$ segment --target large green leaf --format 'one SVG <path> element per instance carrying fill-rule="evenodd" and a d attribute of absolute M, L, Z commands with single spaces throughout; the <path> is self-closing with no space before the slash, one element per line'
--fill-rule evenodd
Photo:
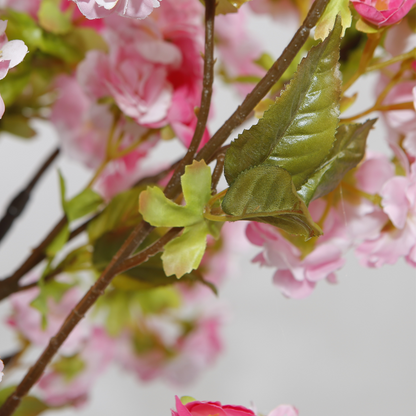
<path fill-rule="evenodd" d="M 364 124 L 344 124 L 339 126 L 336 137 L 335 143 L 328 156 L 320 168 L 301 187 L 298 192 L 307 205 L 313 200 L 323 196 L 327 194 L 336 188 L 346 173 L 357 165 L 361 161 L 364 156 L 366 147 L 366 140 L 370 130 L 376 121 L 376 119 L 366 121 Z"/>
<path fill-rule="evenodd" d="M 273 105 L 264 113 L 264 117 L 255 125 L 245 131 L 233 142 L 227 152 L 225 160 L 225 176 L 231 186 L 238 176 L 247 169 L 262 164 L 278 166 L 289 172 L 297 189 L 302 185 L 321 163 L 328 154 L 333 145 L 335 133 L 338 122 L 341 79 L 338 67 L 340 36 L 342 28 L 338 17 L 334 28 L 328 37 L 321 43 L 310 51 L 307 57 L 302 60 L 294 77 Z"/>
<path fill-rule="evenodd" d="M 322 234 L 320 227 L 313 221 L 304 203 L 297 193 L 290 175 L 287 171 L 276 166 L 266 165 L 261 165 L 247 170 L 240 174 L 228 191 L 221 205 L 225 213 L 242 219 L 246 219 L 268 223 L 279 227 L 292 234 L 302 235 L 308 238 Z"/>

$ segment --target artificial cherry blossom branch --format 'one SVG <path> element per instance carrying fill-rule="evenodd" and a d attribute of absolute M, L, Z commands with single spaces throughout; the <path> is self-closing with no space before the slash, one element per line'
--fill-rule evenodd
<path fill-rule="evenodd" d="M 27 186 L 20 192 L 17 195 L 11 202 L 7 208 L 6 213 L 0 221 L 0 242 L 7 233 L 11 227 L 13 223 L 20 215 L 23 211 L 30 197 L 32 191 L 35 186 L 48 168 L 56 158 L 59 154 L 60 150 L 58 147 L 48 158 L 41 166 Z"/>
<path fill-rule="evenodd" d="M 349 123 L 358 119 L 375 111 L 385 112 L 386 111 L 409 110 L 413 110 L 414 108 L 414 103 L 412 102 L 403 102 L 405 103 L 400 103 L 385 105 L 375 105 L 369 109 L 366 110 L 354 116 L 348 118 L 344 118 L 340 119 L 340 122 L 345 123 Z"/>
<path fill-rule="evenodd" d="M 10 416 L 16 409 L 22 399 L 41 376 L 44 370 L 72 330 L 107 287 L 115 276 L 119 267 L 137 248 L 154 227 L 142 221 L 133 231 L 97 281 L 72 311 L 59 330 L 56 336 L 52 337 L 44 352 L 0 409 L 0 416 Z M 284 52 L 235 112 L 217 132 L 197 156 L 198 160 L 209 159 L 224 142 L 234 128 L 240 125 L 285 71 L 308 38 L 310 31 L 317 22 L 328 4 L 329 0 L 317 0 L 312 6 L 305 20 Z M 210 88 L 205 82 L 207 76 L 204 72 L 204 85 L 200 111 L 197 127 L 189 150 L 175 172 L 165 191 L 165 196 L 175 197 L 180 187 L 179 180 L 185 166 L 191 162 L 202 138 L 210 107 L 202 109 L 204 102 L 210 103 Z M 215 4 L 213 0 L 206 0 L 206 44 L 208 44 L 207 38 L 211 37 L 212 47 L 213 49 L 213 36 L 215 9 Z M 213 58 L 206 49 L 204 71 L 208 68 L 207 60 L 211 59 L 211 68 L 213 64 Z M 208 23 L 213 25 L 208 27 Z"/>

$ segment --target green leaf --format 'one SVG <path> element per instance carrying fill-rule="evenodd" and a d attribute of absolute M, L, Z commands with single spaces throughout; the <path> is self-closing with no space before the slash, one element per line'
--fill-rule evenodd
<path fill-rule="evenodd" d="M 75 220 L 83 217 L 97 210 L 97 209 L 103 202 L 102 197 L 97 193 L 91 189 L 87 188 L 77 195 L 70 200 L 64 203 L 64 210 L 68 218 L 68 221 L 71 222 Z"/>
<path fill-rule="evenodd" d="M 349 7 L 349 0 L 331 0 L 325 9 L 325 10 L 318 22 L 316 26 L 314 36 L 315 40 L 319 39 L 324 40 L 332 29 L 337 15 L 339 15 L 341 19 L 342 28 L 341 37 L 344 37 L 346 29 L 350 27 L 352 22 L 352 15 L 351 11 Z"/>
<path fill-rule="evenodd" d="M 176 238 L 165 245 L 163 254 L 162 255 L 163 267 L 166 274 L 168 276 L 175 274 L 180 279 L 184 274 L 189 273 L 194 269 L 197 269 L 201 261 L 206 248 L 206 239 L 210 231 L 205 220 L 189 227 L 186 227 L 182 235 Z"/>
<path fill-rule="evenodd" d="M 91 222 L 88 226 L 88 232 L 89 240 L 92 244 L 101 236 L 110 231 L 120 228 L 128 228 L 137 224 L 141 221 L 142 218 L 138 211 L 138 206 L 139 196 L 143 189 L 144 188 L 135 188 L 119 194 L 114 197 L 98 217 L 91 221 Z"/>
<path fill-rule="evenodd" d="M 369 133 L 376 120 L 369 120 L 363 124 L 346 124 L 340 125 L 338 129 L 334 146 L 326 159 L 322 165 L 308 180 L 298 191 L 299 194 L 307 205 L 313 200 L 323 196 L 327 194 L 336 188 L 346 173 L 357 165 L 361 161 L 364 156 L 366 147 L 366 140 Z"/>
<path fill-rule="evenodd" d="M 66 223 L 58 234 L 49 245 L 46 249 L 45 252 L 48 257 L 54 257 L 65 245 L 68 240 L 70 234 L 69 225 L 70 224 Z"/>
<path fill-rule="evenodd" d="M 38 20 L 41 27 L 46 30 L 54 34 L 62 35 L 67 33 L 71 31 L 72 27 L 71 19 L 72 17 L 72 13 L 71 8 L 64 12 L 61 11 L 60 6 L 61 0 L 43 0 L 40 5 L 38 12 Z"/>
<path fill-rule="evenodd" d="M 92 254 L 87 245 L 76 248 L 71 252 L 55 267 L 62 272 L 76 272 L 80 271 L 89 270 L 92 268 Z"/>
<path fill-rule="evenodd" d="M 46 404 L 37 398 L 33 396 L 24 396 L 19 405 L 13 414 L 15 416 L 36 416 L 47 410 L 51 408 Z M 10 386 L 0 390 L 0 406 L 2 406 L 6 400 L 15 390 L 17 386 Z"/>
<path fill-rule="evenodd" d="M 268 223 L 276 226 L 292 234 L 304 236 L 308 238 L 323 234 L 320 227 L 313 221 L 304 203 L 297 193 L 290 175 L 287 171 L 276 166 L 266 165 L 261 165 L 245 171 L 239 175 L 224 197 L 222 207 L 225 213 L 239 218 Z"/>
<path fill-rule="evenodd" d="M 274 63 L 274 59 L 267 53 L 263 53 L 258 59 L 254 61 L 254 62 L 262 68 L 266 70 L 269 70 L 272 66 Z"/>
<path fill-rule="evenodd" d="M 385 29 L 383 28 L 379 28 L 375 26 L 361 18 L 359 18 L 356 24 L 356 30 L 361 31 L 359 32 L 374 34 L 374 33 L 378 33 L 383 30 Z"/>
<path fill-rule="evenodd" d="M 335 26 L 330 35 L 321 43 L 310 51 L 307 57 L 302 60 L 293 79 L 273 105 L 264 113 L 264 117 L 254 126 L 240 134 L 237 140 L 233 141 L 226 154 L 225 163 L 225 175 L 228 183 L 232 185 L 239 175 L 247 169 L 262 164 L 278 166 L 287 170 L 292 177 L 295 187 L 299 188 L 323 161 L 332 148 L 339 115 L 338 103 L 340 98 L 341 84 L 340 74 L 338 68 L 339 48 L 341 28 L 340 20 L 338 17 Z"/>
<path fill-rule="evenodd" d="M 135 298 L 140 304 L 143 314 L 157 314 L 167 309 L 178 308 L 181 303 L 179 292 L 175 289 L 171 287 L 158 287 L 150 290 L 140 291 L 135 294 Z"/>
<path fill-rule="evenodd" d="M 89 50 L 99 50 L 107 53 L 109 48 L 107 44 L 103 38 L 98 32 L 91 28 L 83 27 L 77 27 L 65 36 L 65 41 L 74 48 L 77 48 L 79 52 L 81 52 L 84 57 Z"/>
<path fill-rule="evenodd" d="M 152 225 L 158 227 L 183 227 L 192 225 L 204 220 L 203 211 L 211 196 L 211 169 L 206 165 L 204 161 L 194 161 L 192 165 L 186 166 L 184 175 L 181 178 L 183 193 L 186 204 L 185 206 L 179 205 L 166 198 L 160 188 L 154 187 L 149 187 L 140 194 L 139 203 L 139 210 L 145 220 Z"/>
<path fill-rule="evenodd" d="M 33 308 L 38 310 L 42 316 L 42 327 L 44 330 L 47 326 L 47 315 L 49 310 L 48 299 L 51 298 L 57 303 L 59 303 L 66 291 L 70 289 L 74 285 L 70 284 L 61 282 L 54 280 L 48 282 L 44 282 L 42 278 L 39 281 L 39 286 L 40 290 L 39 294 L 30 304 Z"/>
<path fill-rule="evenodd" d="M 29 125 L 30 119 L 20 114 L 9 114 L 6 109 L 6 112 L 3 117 L 0 121 L 0 130 L 10 133 L 21 138 L 28 139 L 33 137 L 36 135 L 36 131 Z M 1 90 L 1 85 L 0 88 L 0 95 L 2 95 Z"/>
<path fill-rule="evenodd" d="M 63 375 L 65 380 L 65 381 L 69 382 L 75 378 L 78 375 L 86 368 L 86 364 L 84 360 L 77 354 L 72 356 L 60 356 L 58 360 L 52 363 L 51 368 L 52 366 L 53 370 Z"/>

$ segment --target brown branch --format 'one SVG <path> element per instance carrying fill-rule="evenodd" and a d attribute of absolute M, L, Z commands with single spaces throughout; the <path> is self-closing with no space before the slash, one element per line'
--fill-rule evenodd
<path fill-rule="evenodd" d="M 19 281 L 25 274 L 31 270 L 46 258 L 45 250 L 67 222 L 66 217 L 63 217 L 52 230 L 39 246 L 35 248 L 23 264 L 9 277 L 0 281 L 0 301 L 14 293 L 23 290 L 28 289 L 33 286 L 19 286 Z M 81 233 L 86 230 L 88 225 L 96 216 L 94 216 L 82 224 L 70 233 L 67 241 L 71 240 Z"/>
<path fill-rule="evenodd" d="M 6 210 L 6 213 L 0 221 L 0 243 L 4 237 L 7 233 L 13 224 L 15 220 L 19 217 L 24 210 L 29 200 L 32 191 L 35 186 L 48 168 L 56 158 L 59 154 L 60 150 L 58 147 L 48 158 L 41 166 L 27 186 L 20 192 L 16 196 L 10 203 Z"/>
<path fill-rule="evenodd" d="M 212 175 L 212 181 L 211 190 L 214 195 L 217 191 L 217 187 L 223 171 L 225 158 L 225 153 L 219 153 L 217 157 L 217 162 Z"/>
<path fill-rule="evenodd" d="M 164 246 L 170 241 L 174 239 L 183 229 L 183 227 L 176 227 L 172 228 L 165 234 L 151 245 L 137 254 L 127 259 L 122 263 L 120 265 L 116 272 L 118 274 L 135 267 L 147 261 L 151 257 L 162 251 Z"/>
<path fill-rule="evenodd" d="M 154 227 L 142 221 L 133 231 L 97 281 L 73 310 L 60 328 L 56 336 L 52 337 L 44 352 L 0 409 L 0 416 L 10 416 L 17 407 L 22 399 L 41 376 L 45 368 L 72 330 L 107 287 L 123 263 L 137 248 Z M 315 25 L 330 0 L 316 0 L 303 24 L 281 56 L 255 88 L 252 93 L 247 96 L 243 103 L 211 139 L 198 154 L 198 160 L 209 159 L 228 137 L 232 130 L 242 122 L 280 77 L 296 55 L 308 36 L 311 28 Z M 198 135 L 195 131 L 190 148 L 175 172 L 165 191 L 165 195 L 171 198 L 175 196 L 180 188 L 180 177 L 186 164 L 190 163 L 194 156 L 204 132 L 209 109 L 204 106 L 210 103 L 210 87 L 206 81 L 211 77 L 204 73 L 204 86 L 200 112 L 197 125 Z M 213 45 L 213 32 L 215 9 L 214 0 L 206 0 L 206 46 Z M 211 68 L 213 64 L 213 57 L 209 50 L 205 50 L 205 69 L 209 69 L 207 61 L 211 60 Z M 211 43 L 207 42 L 207 38 L 211 38 Z"/>
<path fill-rule="evenodd" d="M 144 177 L 137 181 L 134 185 L 134 187 L 136 187 L 150 184 L 154 184 L 158 182 L 164 178 L 169 172 L 177 168 L 178 165 L 180 164 L 181 160 L 175 161 L 172 165 L 156 174 L 150 176 Z"/>
<path fill-rule="evenodd" d="M 196 128 L 190 145 L 186 154 L 180 163 L 176 168 L 174 173 L 164 191 L 165 196 L 172 199 L 177 196 L 180 185 L 180 178 L 184 172 L 185 166 L 191 164 L 198 149 L 205 131 L 211 104 L 212 90 L 212 86 L 214 78 L 214 59 L 213 55 L 214 49 L 214 27 L 216 0 L 205 0 L 205 41 L 204 66 L 203 87 L 201 97 L 201 101 Z"/>

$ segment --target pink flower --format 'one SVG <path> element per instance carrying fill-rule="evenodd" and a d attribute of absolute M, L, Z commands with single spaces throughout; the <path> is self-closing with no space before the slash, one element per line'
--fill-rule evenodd
<path fill-rule="evenodd" d="M 105 17 L 115 13 L 122 16 L 139 19 L 144 19 L 156 8 L 160 6 L 160 2 L 157 0 L 73 0 L 77 5 L 82 13 L 89 19 L 95 19 Z"/>
<path fill-rule="evenodd" d="M 0 361 L 0 383 L 2 380 L 2 378 L 4 374 L 2 371 L 4 369 L 4 365 L 1 359 Z"/>
<path fill-rule="evenodd" d="M 91 168 L 97 169 L 104 160 L 106 153 L 107 144 L 114 118 L 109 106 L 105 104 L 99 104 L 92 100 L 90 95 L 85 94 L 76 79 L 68 76 L 59 76 L 55 84 L 59 88 L 60 94 L 53 107 L 51 119 L 59 133 L 64 151 L 70 156 Z M 135 182 L 137 174 L 141 161 L 158 139 L 157 135 L 152 135 L 151 137 L 127 154 L 110 162 L 99 178 L 97 186 L 99 191 L 106 199 L 127 188 Z M 114 137 L 123 137 L 117 149 L 118 153 L 135 142 L 146 133 L 147 129 L 133 122 L 121 117 L 113 134 Z"/>
<path fill-rule="evenodd" d="M 400 257 L 404 257 L 408 263 L 416 267 L 416 163 L 413 163 L 410 174 L 406 176 L 395 176 L 387 181 L 381 189 L 382 203 L 383 210 L 388 216 L 391 222 L 384 227 L 377 235 L 372 238 L 367 239 L 357 247 L 356 253 L 359 258 L 361 263 L 369 267 L 380 267 L 385 264 L 395 264 Z"/>
<path fill-rule="evenodd" d="M 223 405 L 219 402 L 196 401 L 190 402 L 185 405 L 183 405 L 179 398 L 176 395 L 175 399 L 176 403 L 176 411 L 172 410 L 172 416 L 241 416 L 255 416 L 255 413 L 253 411 L 242 406 L 230 405 Z"/>
<path fill-rule="evenodd" d="M 366 0 L 362 1 L 352 1 L 353 4 L 357 12 L 367 21 L 378 27 L 382 27 L 395 24 L 401 20 L 410 10 L 415 3 L 416 0 Z"/>
<path fill-rule="evenodd" d="M 42 0 L 4 0 L 6 1 L 5 2 L 1 4 L 5 7 L 8 7 L 18 11 L 23 12 L 29 14 L 32 18 L 37 19 L 37 15 L 40 4 Z"/>
<path fill-rule="evenodd" d="M 66 317 L 73 308 L 78 302 L 81 296 L 81 290 L 75 287 L 68 290 L 63 296 L 59 303 L 55 302 L 52 298 L 48 299 L 49 312 L 47 318 L 47 326 L 43 330 L 41 314 L 38 310 L 34 309 L 30 304 L 39 294 L 39 288 L 29 289 L 13 295 L 10 298 L 12 309 L 12 314 L 7 323 L 19 332 L 25 338 L 37 346 L 43 347 L 47 345 L 51 337 L 55 335 Z M 77 352 L 82 344 L 88 338 L 88 324 L 83 320 L 71 333 L 60 349 L 61 352 L 66 355 L 71 355 Z"/>
<path fill-rule="evenodd" d="M 114 341 L 108 337 L 103 329 L 96 327 L 92 331 L 78 355 L 77 358 L 79 368 L 74 370 L 73 368 L 67 373 L 56 365 L 52 364 L 52 370 L 45 373 L 40 380 L 38 385 L 44 395 L 44 399 L 49 405 L 56 406 L 60 406 L 66 404 L 81 405 L 85 402 L 88 392 L 91 388 L 94 382 L 105 369 L 111 361 L 114 355 Z"/>
<path fill-rule="evenodd" d="M 119 351 L 117 356 L 123 367 L 136 373 L 141 380 L 148 381 L 160 377 L 176 385 L 188 384 L 195 380 L 199 373 L 213 363 L 222 349 L 222 344 L 219 334 L 222 318 L 218 314 L 210 316 L 205 311 L 205 316 L 195 317 L 184 316 L 185 308 L 179 311 L 169 310 L 167 314 L 150 316 L 145 319 L 137 319 L 137 327 L 131 331 L 127 331 L 119 339 Z"/>
<path fill-rule="evenodd" d="M 7 21 L 0 20 L 0 80 L 4 78 L 7 74 L 9 69 L 14 68 L 18 64 L 23 61 L 24 57 L 28 53 L 28 49 L 24 42 L 20 40 L 16 40 L 8 41 L 5 31 L 7 26 Z M 0 95 L 0 120 L 4 113 L 5 109 L 5 105 L 3 100 Z"/>
<path fill-rule="evenodd" d="M 221 61 L 225 68 L 228 77 L 234 79 L 239 77 L 252 76 L 262 78 L 266 71 L 253 61 L 261 57 L 261 47 L 248 32 L 247 27 L 247 14 L 244 9 L 240 9 L 238 13 L 222 15 L 217 16 L 215 28 L 218 40 L 217 46 Z M 252 83 L 237 83 L 238 90 L 242 95 L 246 95 L 254 88 L 255 81 Z"/>
<path fill-rule="evenodd" d="M 342 256 L 352 243 L 342 216 L 332 207 L 324 223 L 324 235 L 318 238 L 313 251 L 303 257 L 300 248 L 293 244 L 280 233 L 277 228 L 266 224 L 251 222 L 247 228 L 247 236 L 252 243 L 263 247 L 263 251 L 252 260 L 266 266 L 277 268 L 273 280 L 286 297 L 298 299 L 305 298 L 311 294 L 317 282 L 326 278 L 329 282 L 336 282 L 335 271 L 341 268 L 346 261 Z M 320 199 L 313 202 L 309 207 L 312 217 L 317 221 L 322 216 L 326 204 L 325 200 Z"/>

